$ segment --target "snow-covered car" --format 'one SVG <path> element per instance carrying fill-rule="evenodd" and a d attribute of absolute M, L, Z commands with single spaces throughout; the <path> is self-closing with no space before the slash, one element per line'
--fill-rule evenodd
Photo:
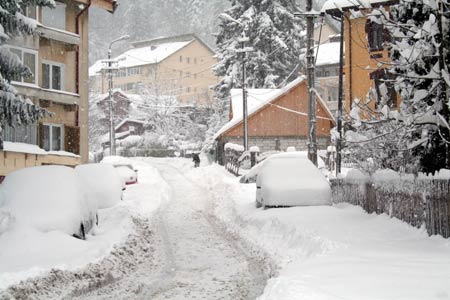
<path fill-rule="evenodd" d="M 97 209 L 95 204 L 89 201 L 81 183 L 73 169 L 65 166 L 41 166 L 37 167 L 26 168 L 12 172 L 5 179 L 0 187 L 0 207 L 12 215 L 19 222 L 26 224 L 44 232 L 55 231 L 60 231 L 84 240 L 86 235 L 94 226 L 97 220 Z"/>
<path fill-rule="evenodd" d="M 138 183 L 138 179 L 137 170 L 133 168 L 134 167 L 130 164 L 114 164 L 114 166 L 122 179 L 123 179 L 126 185 L 134 184 Z"/>
<path fill-rule="evenodd" d="M 290 152 L 272 156 L 264 162 L 259 169 L 256 178 L 256 207 L 289 206 L 331 205 L 331 189 L 329 183 L 321 172 L 303 153 Z"/>
<path fill-rule="evenodd" d="M 300 157 L 307 158 L 308 156 L 307 151 L 289 151 L 285 152 L 272 154 L 257 164 L 253 167 L 245 174 L 240 178 L 240 183 L 255 183 L 258 173 L 264 164 L 272 159 L 276 159 L 281 157 L 286 158 L 293 157 L 291 158 Z M 326 166 L 322 158 L 318 156 L 317 159 L 318 167 L 324 174 L 323 170 L 326 170 Z"/>
<path fill-rule="evenodd" d="M 90 201 L 96 203 L 99 209 L 103 209 L 111 207 L 119 203 L 122 198 L 123 188 L 124 190 L 124 184 L 116 169 L 111 164 L 104 164 L 95 163 L 91 164 L 80 165 L 75 168 L 77 175 L 82 183 Z"/>

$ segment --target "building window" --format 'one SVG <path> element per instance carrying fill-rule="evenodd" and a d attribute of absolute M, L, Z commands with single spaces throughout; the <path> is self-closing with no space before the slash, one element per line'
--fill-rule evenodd
<path fill-rule="evenodd" d="M 37 20 L 37 6 L 31 5 L 27 6 L 22 6 L 22 14 L 27 17 L 32 19 Z"/>
<path fill-rule="evenodd" d="M 6 141 L 18 143 L 23 143 L 37 145 L 37 127 L 34 123 L 30 125 L 25 125 L 13 127 L 6 125 L 3 127 L 2 134 L 2 140 Z"/>
<path fill-rule="evenodd" d="M 179 56 L 179 60 L 181 64 L 183 61 L 183 57 L 181 56 Z"/>
<path fill-rule="evenodd" d="M 383 43 L 385 39 L 385 31 L 383 25 L 376 22 L 370 21 L 372 20 L 367 20 L 366 27 L 366 31 L 369 49 L 371 51 L 376 51 L 383 50 Z"/>
<path fill-rule="evenodd" d="M 190 64 L 190 57 L 187 57 L 186 59 L 188 64 Z"/>
<path fill-rule="evenodd" d="M 59 151 L 63 150 L 63 125 L 57 124 L 44 124 L 43 133 L 43 145 L 45 150 L 48 151 Z"/>
<path fill-rule="evenodd" d="M 132 76 L 139 75 L 140 73 L 140 67 L 131 67 L 133 68 L 128 68 L 127 71 L 127 76 Z"/>
<path fill-rule="evenodd" d="M 126 77 L 127 75 L 127 71 L 123 69 L 119 70 L 118 70 L 116 74 L 116 77 Z"/>
<path fill-rule="evenodd" d="M 61 90 L 65 90 L 65 75 L 65 65 L 63 64 L 52 62 L 46 61 L 42 63 L 42 88 L 46 89 Z"/>
<path fill-rule="evenodd" d="M 10 47 L 10 51 L 18 56 L 20 61 L 29 68 L 32 74 L 31 75 L 26 77 L 20 76 L 16 76 L 11 80 L 18 82 L 28 83 L 33 84 L 37 84 L 37 61 L 38 57 L 37 52 L 32 50 L 20 48 L 16 48 Z"/>
<path fill-rule="evenodd" d="M 65 30 L 66 30 L 66 4 L 58 2 L 55 1 L 55 8 L 43 7 L 42 8 L 42 23 L 46 26 L 58 29 Z"/>

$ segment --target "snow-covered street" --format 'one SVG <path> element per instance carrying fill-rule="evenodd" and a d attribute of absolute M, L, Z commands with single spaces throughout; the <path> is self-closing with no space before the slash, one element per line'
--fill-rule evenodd
<path fill-rule="evenodd" d="M 268 269 L 260 256 L 254 257 L 247 246 L 238 239 L 227 234 L 209 213 L 213 201 L 212 194 L 188 179 L 175 167 L 165 162 L 149 162 L 157 168 L 168 185 L 168 201 L 162 202 L 161 206 L 147 215 L 143 214 L 133 216 L 135 231 L 122 246 L 114 250 L 111 255 L 99 263 L 91 265 L 74 272 L 66 271 L 58 271 L 39 279 L 30 280 L 9 289 L 3 298 L 27 296 L 31 299 L 65 298 L 76 299 L 254 299 L 261 294 L 268 278 Z M 144 183 L 147 189 L 143 189 L 138 185 L 130 187 L 124 200 L 133 199 L 137 212 L 142 204 L 142 198 L 146 198 L 151 202 L 152 194 L 164 192 Z M 140 172 L 146 173 L 145 163 L 139 162 Z"/>
<path fill-rule="evenodd" d="M 361 208 L 349 205 L 299 207 L 262 210 L 254 207 L 255 184 L 242 184 L 219 165 L 203 166 L 194 170 L 191 160 L 184 159 L 160 159 L 148 158 L 132 160 L 141 175 L 139 184 L 129 187 L 119 211 L 127 210 L 128 214 L 121 213 L 121 224 L 127 220 L 132 224 L 128 227 L 118 227 L 129 234 L 121 239 L 109 239 L 113 249 L 111 253 L 104 252 L 102 260 L 87 254 L 84 260 L 66 257 L 66 268 L 55 262 L 36 278 L 32 270 L 22 270 L 18 274 L 28 273 L 29 279 L 20 283 L 14 282 L 14 272 L 3 274 L 1 278 L 17 283 L 0 293 L 0 299 L 252 299 L 269 300 L 314 299 L 327 300 L 348 299 L 353 300 L 450 299 L 450 243 L 439 236 L 429 237 L 424 230 L 416 229 L 396 219 L 383 215 L 366 214 Z M 104 235 L 109 236 L 114 225 L 111 220 L 106 227 L 101 222 L 96 234 L 90 236 L 84 245 L 86 253 L 98 251 L 96 240 Z M 110 210 L 102 213 L 102 220 L 108 220 L 108 215 L 115 212 Z M 77 261 L 79 268 L 71 267 Z"/>

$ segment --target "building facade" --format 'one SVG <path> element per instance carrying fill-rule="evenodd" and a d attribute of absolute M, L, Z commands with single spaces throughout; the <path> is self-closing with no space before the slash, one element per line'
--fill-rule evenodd
<path fill-rule="evenodd" d="M 308 130 L 309 126 L 307 81 L 301 76 L 280 90 L 248 90 L 248 139 L 249 147 L 258 146 L 261 152 L 274 151 L 284 151 L 289 147 L 294 147 L 298 150 L 306 150 L 308 141 Z M 236 94 L 232 91 L 230 120 L 215 136 L 217 143 L 217 157 L 220 163 L 224 163 L 224 148 L 226 143 L 243 144 L 243 139 L 242 93 Z M 325 149 L 330 143 L 330 130 L 334 126 L 335 121 L 325 102 L 319 99 L 317 105 L 317 140 L 319 149 Z"/>
<path fill-rule="evenodd" d="M 0 176 L 5 176 L 10 172 L 24 167 L 54 164 L 73 166 L 88 161 L 88 29 L 89 6 L 96 6 L 113 12 L 117 4 L 115 0 L 81 0 L 55 1 L 56 8 L 48 8 L 28 7 L 24 8 L 24 14 L 37 21 L 37 35 L 18 37 L 9 41 L 7 47 L 23 61 L 31 70 L 32 76 L 25 78 L 16 78 L 11 82 L 21 95 L 51 112 L 52 116 L 41 119 L 38 123 L 27 126 L 12 128 L 6 126 L 2 132 L 4 143 L 4 149 L 0 151 Z"/>
<path fill-rule="evenodd" d="M 336 16 L 340 18 L 341 13 L 344 12 L 344 27 L 345 61 L 344 71 L 345 77 L 345 108 L 348 113 L 356 99 L 365 100 L 369 97 L 374 100 L 369 105 L 373 108 L 380 106 L 386 105 L 392 109 L 396 109 L 398 107 L 400 100 L 395 91 L 391 75 L 386 72 L 385 66 L 389 65 L 390 61 L 389 54 L 384 43 L 390 39 L 388 31 L 378 22 L 372 21 L 370 14 L 373 8 L 382 6 L 389 12 L 389 6 L 394 2 L 385 0 L 371 0 L 367 3 L 368 7 L 363 8 L 357 3 L 347 2 L 342 1 L 338 3 L 339 9 L 336 8 L 335 1 L 330 0 L 325 3 L 322 9 L 323 13 Z"/>
<path fill-rule="evenodd" d="M 219 81 L 212 71 L 213 65 L 217 63 L 214 51 L 198 37 L 192 34 L 154 39 L 132 43 L 133 48 L 116 57 L 118 69 L 114 71 L 113 88 L 133 94 L 143 93 L 157 96 L 174 97 L 181 103 L 196 103 L 200 105 L 208 105 L 212 97 L 211 87 Z M 101 61 L 97 61 L 90 69 L 91 91 L 95 93 L 106 93 L 109 87 L 108 82 L 108 73 L 103 69 L 106 65 Z"/>

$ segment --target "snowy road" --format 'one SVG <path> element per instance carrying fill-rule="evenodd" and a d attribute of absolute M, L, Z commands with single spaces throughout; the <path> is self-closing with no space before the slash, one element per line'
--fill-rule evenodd
<path fill-rule="evenodd" d="M 89 266 L 75 273 L 63 271 L 51 274 L 47 277 L 31 280 L 16 286 L 8 291 L 16 297 L 21 296 L 27 299 L 172 299 L 254 299 L 261 295 L 267 280 L 264 264 L 246 254 L 251 252 L 237 239 L 223 231 L 214 218 L 209 214 L 210 206 L 213 201 L 209 192 L 187 179 L 177 167 L 157 160 L 148 160 L 148 163 L 157 168 L 171 188 L 170 200 L 165 204 L 150 218 L 135 220 L 136 235 L 128 239 L 126 244 L 112 252 L 113 259 L 109 258 L 97 264 Z M 150 196 L 153 190 L 147 190 L 141 196 L 145 197 Z"/>

